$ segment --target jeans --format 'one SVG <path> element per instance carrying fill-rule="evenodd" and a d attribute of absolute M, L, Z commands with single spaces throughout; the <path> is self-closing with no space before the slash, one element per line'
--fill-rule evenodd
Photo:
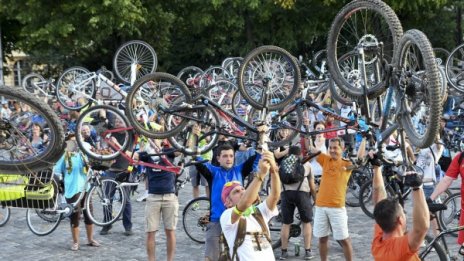
<path fill-rule="evenodd" d="M 130 197 L 130 187 L 123 187 L 126 196 L 125 205 L 122 215 L 123 215 L 122 222 L 123 220 L 123 225 L 126 231 L 132 229 L 132 223 L 131 219 L 132 211 Z M 109 220 L 111 219 L 112 211 L 111 206 L 106 209 L 104 209 L 104 217 L 105 221 Z M 116 179 L 117 174 L 122 173 L 120 172 L 107 171 L 106 174 L 106 178 L 114 180 Z M 106 192 L 104 192 L 109 194 L 110 198 L 113 198 L 115 191 L 114 187 L 109 186 L 105 188 Z"/>

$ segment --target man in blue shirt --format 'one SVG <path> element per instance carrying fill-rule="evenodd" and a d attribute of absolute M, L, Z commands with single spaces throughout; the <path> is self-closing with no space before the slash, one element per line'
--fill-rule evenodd
<path fill-rule="evenodd" d="M 226 208 L 221 200 L 221 195 L 224 184 L 230 181 L 240 181 L 243 185 L 243 180 L 248 176 L 257 165 L 262 154 L 256 154 L 243 163 L 234 166 L 235 155 L 234 157 L 234 148 L 229 144 L 224 144 L 217 149 L 217 159 L 219 163 L 219 167 L 215 166 L 210 163 L 206 163 L 197 165 L 198 172 L 205 177 L 209 185 L 211 196 L 210 213 L 210 221 L 207 227 L 206 237 L 205 260 L 208 261 L 218 260 L 219 256 L 219 239 L 221 232 L 220 217 Z"/>

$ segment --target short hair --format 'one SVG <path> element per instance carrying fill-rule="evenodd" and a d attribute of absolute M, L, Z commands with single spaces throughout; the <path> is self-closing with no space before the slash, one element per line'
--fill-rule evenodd
<path fill-rule="evenodd" d="M 336 138 L 333 138 L 329 140 L 329 144 L 334 142 L 338 142 L 338 143 L 342 149 L 343 148 L 345 147 L 345 143 L 343 139 L 339 137 L 334 137 Z"/>
<path fill-rule="evenodd" d="M 374 218 L 376 222 L 381 228 L 384 232 L 389 233 L 395 229 L 397 225 L 397 219 L 400 214 L 400 206 L 399 202 L 395 199 L 387 199 L 380 200 L 375 206 L 374 211 Z"/>
<path fill-rule="evenodd" d="M 216 153 L 218 154 L 215 156 L 219 157 L 220 156 L 222 151 L 229 150 L 233 150 L 235 153 L 234 148 L 231 144 L 227 143 L 223 143 L 225 144 L 219 146 Z"/>

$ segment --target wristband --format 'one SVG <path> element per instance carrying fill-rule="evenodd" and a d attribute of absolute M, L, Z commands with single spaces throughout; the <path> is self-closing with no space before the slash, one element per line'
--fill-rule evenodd
<path fill-rule="evenodd" d="M 233 212 L 240 216 L 243 214 L 243 211 L 237 210 L 239 209 L 235 206 L 234 205 Z"/>
<path fill-rule="evenodd" d="M 421 186 L 415 187 L 412 188 L 413 191 L 417 191 L 422 188 L 422 184 Z"/>
<path fill-rule="evenodd" d="M 262 182 L 264 182 L 264 178 L 260 177 L 258 174 L 254 177 L 256 178 Z"/>

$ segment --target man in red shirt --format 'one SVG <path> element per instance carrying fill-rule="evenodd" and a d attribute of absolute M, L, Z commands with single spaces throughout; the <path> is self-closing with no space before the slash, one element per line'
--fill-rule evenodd
<path fill-rule="evenodd" d="M 430 198 L 434 200 L 441 194 L 449 188 L 454 180 L 456 180 L 458 176 L 461 176 L 461 196 L 464 195 L 464 155 L 461 154 L 464 152 L 459 152 L 453 159 L 446 172 L 445 176 L 440 181 L 431 195 Z M 460 254 L 464 254 L 464 232 L 462 229 L 458 234 L 458 242 L 461 246 L 460 251 L 459 249 Z M 464 223 L 464 215 L 460 215 L 459 225 L 462 226 Z M 463 210 L 464 204 L 461 198 L 461 208 Z"/>

